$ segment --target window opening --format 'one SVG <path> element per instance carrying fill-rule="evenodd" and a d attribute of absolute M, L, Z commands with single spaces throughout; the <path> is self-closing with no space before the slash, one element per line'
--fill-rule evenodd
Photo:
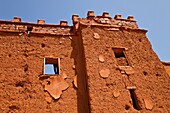
<path fill-rule="evenodd" d="M 116 58 L 121 58 L 121 57 L 125 58 L 124 51 L 124 49 L 122 48 L 113 48 L 114 53 Z"/>
<path fill-rule="evenodd" d="M 33 28 L 32 26 L 27 26 L 27 34 L 29 35 Z"/>
<path fill-rule="evenodd" d="M 129 66 L 127 59 L 126 59 L 124 51 L 125 51 L 125 48 L 113 48 L 114 54 L 117 61 L 118 65 L 123 66 Z"/>
<path fill-rule="evenodd" d="M 141 110 L 141 108 L 139 104 L 139 99 L 138 101 L 137 96 L 135 92 L 135 89 L 129 89 L 130 94 L 133 104 L 134 109 L 139 110 Z"/>
<path fill-rule="evenodd" d="M 44 61 L 45 59 L 44 63 L 45 61 L 44 74 L 48 74 L 55 75 L 55 74 L 59 75 L 60 73 L 60 59 L 58 58 L 45 58 Z"/>

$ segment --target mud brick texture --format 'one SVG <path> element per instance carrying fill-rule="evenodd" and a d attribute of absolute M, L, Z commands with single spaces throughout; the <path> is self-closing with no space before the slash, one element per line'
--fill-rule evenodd
<path fill-rule="evenodd" d="M 104 12 L 102 16 L 95 16 L 93 11 L 89 11 L 86 18 L 81 18 L 77 15 L 73 15 L 72 19 L 73 25 L 69 26 L 66 21 L 61 21 L 59 25 L 46 24 L 44 20 L 40 20 L 36 23 L 22 22 L 20 17 L 15 17 L 13 21 L 0 20 L 0 112 L 3 113 L 119 113 L 170 113 L 170 63 L 161 61 L 153 50 L 151 44 L 146 36 L 147 30 L 138 28 L 138 26 L 133 16 L 130 16 L 126 19 L 121 17 L 121 15 L 115 15 L 115 17 L 110 17 L 108 12 Z M 54 71 L 57 67 L 57 73 L 51 74 L 46 74 L 45 66 L 52 63 Z"/>

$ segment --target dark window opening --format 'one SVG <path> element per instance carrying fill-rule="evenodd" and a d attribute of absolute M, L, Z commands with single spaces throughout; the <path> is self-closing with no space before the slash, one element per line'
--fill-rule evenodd
<path fill-rule="evenodd" d="M 125 59 L 124 50 L 123 48 L 122 48 L 113 48 L 114 53 L 116 58 L 119 58 L 124 57 Z"/>
<path fill-rule="evenodd" d="M 113 48 L 114 54 L 117 61 L 118 65 L 123 66 L 128 66 L 129 65 L 127 59 L 126 59 L 124 51 L 125 51 L 125 48 Z"/>
<path fill-rule="evenodd" d="M 140 101 L 139 101 L 135 92 L 135 89 L 130 89 L 129 92 L 130 90 L 130 95 L 132 100 L 134 109 L 139 110 L 141 110 Z"/>
<path fill-rule="evenodd" d="M 31 26 L 27 26 L 27 34 L 30 34 L 31 30 L 32 32 L 33 27 Z"/>
<path fill-rule="evenodd" d="M 55 74 L 59 75 L 60 73 L 60 59 L 58 58 L 45 58 L 45 68 L 44 73 L 46 74 L 50 74 L 55 75 Z"/>

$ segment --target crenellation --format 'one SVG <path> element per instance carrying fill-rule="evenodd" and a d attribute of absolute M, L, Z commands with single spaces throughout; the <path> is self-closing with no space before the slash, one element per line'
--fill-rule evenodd
<path fill-rule="evenodd" d="M 14 17 L 13 20 L 13 22 L 21 22 L 21 18 L 19 17 Z"/>
<path fill-rule="evenodd" d="M 136 21 L 133 20 L 133 21 L 129 19 L 120 19 L 120 16 L 121 15 L 117 16 L 116 15 L 116 19 L 112 19 L 111 17 L 111 19 L 107 18 L 104 18 L 100 16 L 95 17 L 94 20 L 96 23 L 101 24 L 106 24 L 107 25 L 108 23 L 108 26 L 117 27 L 128 27 L 134 29 L 138 28 L 138 24 L 137 26 Z M 118 17 L 119 19 L 117 19 Z"/>
<path fill-rule="evenodd" d="M 73 21 L 73 25 L 75 28 L 76 29 L 78 28 L 76 27 L 80 25 L 74 24 L 79 22 L 79 24 L 86 25 L 96 26 L 115 27 L 115 28 L 120 27 L 124 27 L 132 29 L 138 29 L 138 25 L 137 25 L 136 21 L 135 21 L 133 16 L 128 16 L 128 18 L 127 19 L 123 18 L 122 17 L 120 14 L 115 15 L 115 17 L 114 18 L 110 17 L 109 13 L 107 12 L 103 12 L 102 16 L 96 16 L 94 15 L 94 11 L 88 11 L 87 16 L 87 18 L 78 18 L 78 16 L 74 15 L 72 17 Z"/>
<path fill-rule="evenodd" d="M 81 24 L 96 26 L 107 26 L 112 28 L 123 27 L 127 27 L 133 29 L 138 29 L 138 26 L 135 21 L 133 16 L 128 16 L 127 19 L 125 19 L 121 18 L 121 15 L 115 15 L 115 17 L 114 18 L 110 17 L 109 13 L 107 12 L 103 12 L 102 16 L 95 16 L 94 11 L 88 11 L 87 16 L 87 18 L 79 18 L 79 16 L 77 15 L 72 15 L 73 26 L 70 26 L 68 26 L 68 22 L 66 21 L 60 21 L 60 24 L 58 25 L 51 24 L 47 24 L 46 25 L 45 20 L 40 20 L 42 19 L 37 20 L 37 23 L 35 23 L 21 22 L 21 18 L 19 17 L 13 17 L 15 18 L 11 21 L 6 21 L 0 20 L 0 29 L 1 31 L 10 32 L 26 32 L 28 31 L 27 26 L 32 26 L 33 29 L 32 29 L 30 33 L 36 33 L 41 34 L 41 33 L 45 34 L 58 35 L 73 35 L 73 33 L 70 33 L 70 32 L 72 28 L 73 27 L 73 29 L 78 29 L 80 23 Z"/>
<path fill-rule="evenodd" d="M 103 12 L 103 15 L 101 15 L 105 18 L 110 18 L 109 13 L 107 12 Z"/>
<path fill-rule="evenodd" d="M 60 26 L 68 26 L 68 22 L 66 21 L 62 21 L 64 20 L 60 21 Z"/>
<path fill-rule="evenodd" d="M 95 17 L 94 11 L 88 11 L 87 16 L 87 18 L 91 18 Z"/>
<path fill-rule="evenodd" d="M 37 24 L 45 24 L 45 20 L 37 20 Z"/>
<path fill-rule="evenodd" d="M 130 20 L 134 20 L 134 17 L 132 16 L 128 16 L 127 19 Z"/>
<path fill-rule="evenodd" d="M 55 25 L 45 24 L 45 20 L 39 20 L 38 19 L 37 24 L 33 23 L 30 23 L 15 21 L 16 22 L 12 21 L 2 21 L 1 19 L 0 24 L 0 31 L 3 32 L 3 31 L 8 32 L 14 32 L 18 33 L 19 32 L 23 32 L 27 34 L 28 31 L 32 31 L 28 33 L 30 34 L 32 33 L 36 34 L 35 33 L 41 34 L 41 33 L 45 34 L 58 35 L 74 35 L 71 32 L 72 26 L 68 26 L 67 21 L 62 21 L 61 20 L 60 25 Z M 30 27 L 32 27 L 32 29 L 30 30 L 27 29 Z"/>
<path fill-rule="evenodd" d="M 122 15 L 118 14 L 116 15 L 115 15 L 114 19 L 122 19 Z"/>

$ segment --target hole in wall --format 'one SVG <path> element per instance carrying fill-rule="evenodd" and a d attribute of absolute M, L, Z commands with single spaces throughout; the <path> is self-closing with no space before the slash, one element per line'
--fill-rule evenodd
<path fill-rule="evenodd" d="M 124 51 L 124 49 L 120 48 L 113 48 L 114 53 L 116 58 L 121 58 L 121 57 L 125 58 Z"/>
<path fill-rule="evenodd" d="M 145 71 L 143 71 L 143 73 L 145 76 L 149 74 Z"/>
<path fill-rule="evenodd" d="M 47 81 L 47 85 L 50 85 L 52 83 L 49 81 Z"/>
<path fill-rule="evenodd" d="M 25 83 L 25 81 L 19 81 L 17 82 L 16 82 L 15 86 L 18 87 L 24 87 Z"/>
<path fill-rule="evenodd" d="M 22 54 L 26 57 L 28 57 L 28 54 L 26 53 Z"/>
<path fill-rule="evenodd" d="M 27 72 L 28 70 L 28 64 L 25 64 L 24 67 L 24 72 Z"/>
<path fill-rule="evenodd" d="M 10 57 L 11 57 L 11 54 L 7 55 Z"/>
<path fill-rule="evenodd" d="M 10 107 L 9 105 L 9 109 L 13 110 L 18 109 L 16 110 L 20 109 L 15 105 L 11 105 Z"/>
<path fill-rule="evenodd" d="M 135 89 L 129 89 L 130 94 L 132 101 L 134 109 L 139 110 L 141 110 L 141 108 L 139 104 L 139 101 L 135 92 Z"/>
<path fill-rule="evenodd" d="M 41 47 L 44 48 L 45 46 L 44 42 L 43 44 L 42 42 Z"/>
<path fill-rule="evenodd" d="M 129 110 L 130 108 L 130 106 L 129 105 L 125 105 L 125 110 Z"/>
<path fill-rule="evenodd" d="M 60 73 L 60 59 L 58 58 L 45 58 L 45 67 L 43 68 L 45 68 L 44 72 L 45 70 L 44 74 L 51 74 L 49 75 L 53 74 L 52 75 L 56 74 L 59 75 Z"/>
<path fill-rule="evenodd" d="M 140 40 L 139 38 L 139 42 L 142 42 L 141 38 Z"/>
<path fill-rule="evenodd" d="M 27 34 L 29 35 L 33 28 L 32 26 L 27 26 Z"/>
<path fill-rule="evenodd" d="M 161 73 L 157 72 L 159 73 L 156 73 L 156 76 L 161 76 Z"/>
<path fill-rule="evenodd" d="M 123 66 L 129 66 L 129 64 L 125 56 L 125 52 L 124 54 L 125 48 L 112 48 L 114 52 L 115 57 L 118 65 Z"/>

